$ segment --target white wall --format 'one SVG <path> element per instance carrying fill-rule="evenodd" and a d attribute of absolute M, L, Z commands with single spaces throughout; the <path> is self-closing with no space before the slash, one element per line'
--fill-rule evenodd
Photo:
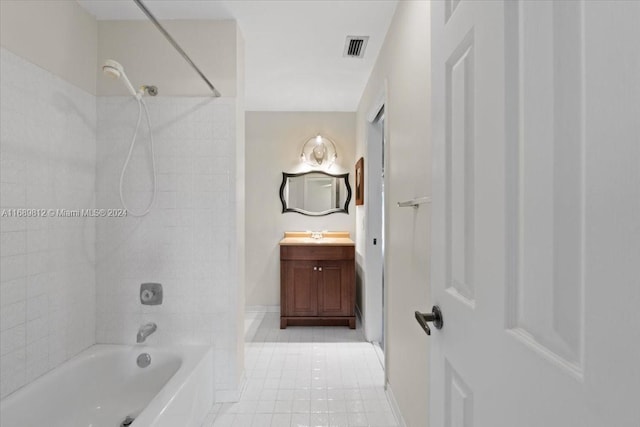
<path fill-rule="evenodd" d="M 388 381 L 408 426 L 428 426 L 428 384 L 429 346 L 427 337 L 414 320 L 413 310 L 430 311 L 429 284 L 429 239 L 430 205 L 423 205 L 418 209 L 395 207 L 398 201 L 430 195 L 430 23 L 430 6 L 428 2 L 412 2 L 399 2 L 384 44 L 359 105 L 357 116 L 357 157 L 365 153 L 367 114 L 387 84 L 387 102 L 385 106 L 385 130 L 387 147 L 385 196 L 386 216 L 385 276 L 387 320 L 385 337 Z M 364 215 L 359 219 L 358 230 L 366 219 Z"/>
<path fill-rule="evenodd" d="M 23 220 L 2 218 L 1 357 L 2 397 L 89 345 L 97 341 L 133 343 L 140 323 L 157 320 L 160 329 L 148 342 L 174 343 L 197 342 L 214 344 L 217 398 L 236 397 L 243 373 L 244 252 L 243 179 L 244 106 L 233 97 L 243 93 L 244 53 L 240 31 L 233 21 L 175 21 L 167 25 L 226 97 L 213 100 L 207 87 L 148 21 L 100 23 L 100 45 L 98 41 L 98 23 L 74 1 L 2 1 L 2 45 L 90 92 L 89 94 L 2 49 L 2 188 L 1 207 L 90 208 L 96 205 L 120 209 L 117 193 L 118 179 L 138 111 L 131 97 L 95 98 L 97 76 L 101 94 L 125 94 L 123 85 L 103 77 L 99 65 L 106 57 L 122 61 L 134 84 L 157 84 L 162 95 L 184 96 L 148 98 L 157 145 L 159 198 L 152 213 L 146 218 Z M 127 196 L 133 208 L 141 208 L 150 194 L 147 145 L 139 144 L 127 176 Z M 138 296 L 139 282 L 156 280 L 165 284 L 165 303 L 160 307 L 140 307 Z M 199 93 L 204 97 L 183 97 Z"/>
<path fill-rule="evenodd" d="M 98 62 L 111 58 L 121 62 L 134 85 L 157 84 L 160 96 L 148 99 L 155 136 L 159 189 L 157 205 L 147 217 L 99 222 L 98 228 L 97 255 L 98 301 L 97 342 L 132 343 L 140 325 L 153 320 L 158 324 L 158 332 L 150 337 L 149 343 L 206 343 L 214 346 L 216 400 L 230 400 L 237 395 L 243 375 L 244 295 L 244 200 L 243 196 L 244 178 L 244 107 L 241 99 L 234 96 L 243 94 L 244 49 L 242 37 L 235 21 L 168 21 L 163 24 L 222 93 L 224 98 L 213 98 L 209 89 L 151 23 L 144 21 L 100 21 L 99 26 Z M 123 85 L 105 77 L 98 70 L 98 205 L 105 207 L 119 207 L 118 180 L 137 115 L 137 106 L 131 97 L 115 97 L 110 95 L 127 93 Z M 152 186 L 145 130 L 127 172 L 126 183 L 131 209 L 140 211 L 149 199 Z M 139 284 L 147 281 L 159 281 L 165 286 L 165 301 L 160 307 L 142 307 L 139 302 Z"/>
<path fill-rule="evenodd" d="M 282 181 L 282 172 L 299 172 L 310 168 L 301 164 L 299 157 L 302 146 L 307 139 L 319 133 L 332 139 L 337 145 L 338 159 L 329 171 L 333 173 L 349 173 L 350 183 L 353 191 L 354 185 L 355 113 L 299 112 L 246 112 L 246 242 L 246 307 L 263 306 L 278 306 L 280 302 L 279 242 L 285 231 L 317 230 L 348 231 L 355 236 L 354 196 L 352 197 L 348 214 L 335 214 L 319 217 L 311 217 L 295 213 L 283 213 L 279 195 L 279 188 Z"/>
<path fill-rule="evenodd" d="M 202 343 L 214 346 L 216 400 L 234 400 L 241 385 L 244 357 L 243 322 L 238 322 L 244 315 L 244 179 L 244 105 L 234 95 L 243 93 L 244 41 L 234 21 L 168 21 L 165 26 L 223 94 L 224 98 L 213 98 L 204 83 L 148 21 L 99 21 L 98 61 L 113 58 L 122 63 L 133 85 L 153 84 L 158 86 L 160 97 L 147 98 L 153 123 L 158 173 L 158 201 L 151 213 L 143 218 L 130 218 L 98 222 L 97 249 L 98 314 L 97 342 L 133 343 L 140 324 L 152 321 L 158 323 L 158 331 L 149 338 L 149 343 Z M 98 73 L 98 160 L 97 179 L 98 205 L 107 208 L 119 207 L 118 186 L 120 172 L 130 141 L 138 110 L 133 98 L 110 95 L 127 93 L 123 86 Z M 125 197 L 133 211 L 142 211 L 151 196 L 152 180 L 147 134 L 143 131 L 126 176 Z M 161 282 L 166 290 L 162 306 L 143 307 L 138 300 L 140 282 Z"/>
<path fill-rule="evenodd" d="M 95 219 L 83 217 L 51 217 L 18 218 L 10 216 L 10 209 L 88 209 L 94 207 L 95 161 L 96 140 L 95 135 L 96 117 L 95 96 L 3 48 L 0 52 L 0 153 L 0 207 L 6 215 L 0 215 L 1 242 L 0 293 L 0 398 L 5 396 L 71 357 L 95 342 L 95 274 L 94 263 Z"/>
<path fill-rule="evenodd" d="M 72 209 L 91 208 L 95 173 L 95 59 L 97 55 L 97 22 L 74 1 L 4 1 L 0 2 L 0 43 L 2 47 L 0 61 L 0 124 L 1 178 L 0 205 L 1 209 L 26 207 Z M 94 343 L 95 306 L 94 239 L 94 220 L 87 218 L 21 218 L 1 217 L 0 222 L 1 235 L 0 298 L 0 398 L 5 396 Z"/>
<path fill-rule="evenodd" d="M 239 286 L 234 268 L 236 242 L 235 229 L 235 103 L 234 99 L 157 97 L 147 99 L 154 126 L 155 149 L 158 177 L 157 203 L 148 216 L 104 219 L 97 223 L 97 342 L 133 344 L 139 327 L 146 322 L 157 322 L 158 330 L 146 340 L 150 344 L 209 344 L 214 346 L 216 389 L 225 390 L 236 386 L 235 367 L 236 337 L 234 331 L 236 290 Z M 98 97 L 97 204 L 98 208 L 121 208 L 118 190 L 120 172 L 137 116 L 137 105 L 133 97 Z M 125 199 L 132 210 L 140 211 L 150 199 L 152 184 L 147 132 L 144 125 L 125 178 Z M 139 300 L 139 287 L 142 282 L 161 282 L 164 288 L 164 302 L 158 306 L 142 306 Z"/>
<path fill-rule="evenodd" d="M 128 76 L 135 88 L 141 85 L 156 85 L 161 96 L 211 96 L 211 91 L 202 79 L 149 21 L 98 21 L 98 63 L 101 67 L 97 67 L 97 95 L 127 95 L 124 85 L 102 75 L 101 66 L 106 59 L 114 59 L 122 64 Z M 224 97 L 235 97 L 237 93 L 237 53 L 238 29 L 235 21 L 189 20 L 163 20 L 162 24 L 187 53 L 195 63 Z"/>
<path fill-rule="evenodd" d="M 98 26 L 96 20 L 75 1 L 25 0 L 1 0 L 0 5 L 0 42 L 3 47 L 92 94 L 96 94 L 96 84 L 97 42 Z"/>

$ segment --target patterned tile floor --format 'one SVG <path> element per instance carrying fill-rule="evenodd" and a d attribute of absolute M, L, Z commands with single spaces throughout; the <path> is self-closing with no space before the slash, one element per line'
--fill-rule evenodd
<path fill-rule="evenodd" d="M 246 360 L 245 364 L 247 379 L 246 387 L 239 402 L 230 404 L 216 404 L 204 423 L 203 427 L 347 427 L 373 426 L 394 427 L 398 425 L 394 417 L 384 391 L 384 374 L 380 360 L 374 346 L 364 340 L 360 329 L 352 330 L 345 327 L 289 327 L 285 330 L 279 330 L 279 313 L 268 313 L 264 316 L 251 314 L 247 325 Z"/>

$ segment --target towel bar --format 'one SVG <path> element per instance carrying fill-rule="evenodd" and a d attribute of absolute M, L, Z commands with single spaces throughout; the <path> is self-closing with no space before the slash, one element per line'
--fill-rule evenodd
<path fill-rule="evenodd" d="M 401 202 L 397 203 L 398 207 L 411 207 L 418 208 L 419 205 L 425 203 L 430 203 L 431 201 L 430 197 L 418 197 L 420 198 L 416 198 Z"/>

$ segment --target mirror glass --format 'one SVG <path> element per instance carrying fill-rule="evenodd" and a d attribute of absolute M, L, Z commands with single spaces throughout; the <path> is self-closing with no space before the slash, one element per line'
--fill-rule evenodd
<path fill-rule="evenodd" d="M 283 178 L 280 190 L 280 196 L 282 204 L 282 212 L 296 212 L 307 215 L 318 216 L 341 212 L 348 213 L 348 207 L 351 197 L 351 190 L 348 179 L 348 173 L 335 175 L 319 171 L 313 171 L 304 173 L 292 174 L 283 172 Z"/>

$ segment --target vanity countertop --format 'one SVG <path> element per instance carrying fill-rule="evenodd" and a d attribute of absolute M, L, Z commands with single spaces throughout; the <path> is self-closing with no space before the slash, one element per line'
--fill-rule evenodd
<path fill-rule="evenodd" d="M 322 233 L 323 237 L 318 239 L 311 237 L 312 233 L 310 232 L 285 232 L 284 238 L 278 243 L 282 246 L 301 245 L 319 245 L 342 246 L 355 246 L 355 243 L 349 238 L 349 232 L 326 232 Z"/>

